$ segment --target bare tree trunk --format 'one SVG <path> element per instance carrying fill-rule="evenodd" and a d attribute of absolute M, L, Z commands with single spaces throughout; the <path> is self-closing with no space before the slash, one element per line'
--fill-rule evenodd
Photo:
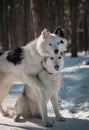
<path fill-rule="evenodd" d="M 51 24 L 54 22 L 53 17 L 54 19 L 54 15 L 55 11 L 53 14 L 54 9 L 52 5 L 53 0 L 47 0 L 49 1 L 45 0 L 42 0 L 42 11 L 43 9 L 42 14 L 43 17 L 41 18 L 44 19 L 44 15 L 45 17 L 46 15 L 45 20 L 41 21 L 43 22 L 43 26 L 45 29 L 45 27 L 49 29 L 51 32 L 53 28 L 54 31 L 54 24 Z M 54 0 L 54 2 L 55 2 L 55 1 Z"/>
<path fill-rule="evenodd" d="M 85 23 L 84 21 L 85 25 L 84 23 L 85 27 L 85 32 L 84 30 L 85 36 L 85 52 L 87 53 L 89 49 L 89 1 L 87 0 L 85 2 Z"/>
<path fill-rule="evenodd" d="M 43 21 L 43 26 L 48 28 L 51 32 L 58 26 L 64 27 L 64 0 L 47 0 L 49 1 L 42 0 L 42 5 L 43 13 L 42 11 L 43 16 L 43 20 L 44 19 L 44 17 L 45 15 L 45 20 L 44 20 Z"/>
<path fill-rule="evenodd" d="M 5 50 L 5 51 L 9 49 L 8 35 L 8 1 L 6 0 L 7 1 L 3 0 L 2 3 L 2 40 L 3 50 Z"/>
<path fill-rule="evenodd" d="M 30 40 L 28 40 L 30 36 L 31 35 L 28 35 L 30 27 L 30 0 L 24 0 L 24 44 L 28 44 L 26 43 Z"/>
<path fill-rule="evenodd" d="M 42 7 L 41 0 L 31 0 L 31 5 L 33 18 L 34 26 L 35 33 L 35 37 L 38 37 L 40 34 L 43 28 L 41 27 L 43 27 L 42 16 Z"/>
<path fill-rule="evenodd" d="M 55 11 L 56 9 L 55 14 L 55 20 L 56 26 L 61 26 L 63 29 L 64 25 L 64 0 L 55 0 Z"/>
<path fill-rule="evenodd" d="M 70 0 L 70 8 L 71 22 L 71 39 L 72 45 L 71 56 L 73 57 L 77 57 L 77 25 L 78 13 L 77 15 L 78 9 L 78 0 L 77 1 L 75 0 Z"/>
<path fill-rule="evenodd" d="M 11 43 L 10 48 L 12 49 L 16 48 L 18 46 L 17 39 L 16 26 L 16 19 L 15 6 L 15 0 L 10 0 L 10 23 L 8 24 L 12 25 L 8 27 L 10 27 L 10 38 L 9 36 L 10 40 L 10 45 Z"/>
<path fill-rule="evenodd" d="M 0 0 L 0 50 L 1 50 L 3 45 L 2 44 L 3 37 L 1 36 L 3 36 L 2 33 L 3 26 L 2 28 L 3 18 L 3 4 L 2 0 Z"/>
<path fill-rule="evenodd" d="M 27 42 L 28 33 L 27 30 L 27 19 L 28 7 L 29 3 L 28 5 L 28 0 L 24 0 L 24 44 L 28 43 Z"/>

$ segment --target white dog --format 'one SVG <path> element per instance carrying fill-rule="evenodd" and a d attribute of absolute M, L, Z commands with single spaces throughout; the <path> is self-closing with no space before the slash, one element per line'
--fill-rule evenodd
<path fill-rule="evenodd" d="M 63 31 L 58 27 L 53 34 L 49 32 L 45 29 L 44 29 L 39 37 L 35 40 L 31 42 L 22 48 L 18 48 L 13 51 L 9 51 L 5 53 L 0 55 L 0 110 L 3 115 L 5 115 L 6 114 L 2 108 L 2 102 L 5 98 L 7 95 L 11 85 L 13 82 L 20 81 L 24 82 L 30 86 L 30 85 L 35 88 L 36 87 L 42 87 L 43 84 L 37 79 L 37 75 L 43 68 L 41 63 L 43 58 L 46 56 L 58 55 L 60 53 L 66 51 L 67 41 L 63 36 Z"/>
<path fill-rule="evenodd" d="M 7 109 L 7 114 L 12 117 L 14 117 L 15 122 L 16 121 L 19 121 L 19 117 L 22 116 L 25 118 L 30 117 L 42 117 L 42 119 L 44 123 L 44 125 L 48 127 L 54 125 L 48 120 L 47 111 L 47 103 L 49 99 L 50 99 L 53 106 L 54 111 L 56 116 L 59 121 L 63 121 L 65 120 L 60 114 L 58 108 L 58 103 L 57 105 L 58 97 L 58 92 L 61 86 L 62 79 L 61 78 L 61 70 L 63 67 L 64 62 L 63 57 L 64 56 L 57 55 L 53 57 L 44 58 L 43 63 L 44 68 L 38 75 L 38 79 L 45 85 L 43 85 L 40 87 L 33 88 L 30 84 L 30 86 L 25 85 L 23 92 L 22 92 L 18 98 L 15 106 L 14 109 L 10 108 Z"/>

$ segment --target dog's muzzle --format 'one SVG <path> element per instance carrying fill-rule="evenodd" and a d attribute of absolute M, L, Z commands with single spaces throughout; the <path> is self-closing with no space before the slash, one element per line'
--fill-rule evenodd
<path fill-rule="evenodd" d="M 58 54 L 59 50 L 57 49 L 55 49 L 54 52 L 56 54 Z"/>
<path fill-rule="evenodd" d="M 55 70 L 59 70 L 59 65 L 56 65 L 55 68 Z"/>

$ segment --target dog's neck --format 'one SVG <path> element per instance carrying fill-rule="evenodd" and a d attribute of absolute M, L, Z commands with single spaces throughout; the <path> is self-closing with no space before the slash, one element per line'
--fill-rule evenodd
<path fill-rule="evenodd" d="M 44 67 L 43 68 L 49 75 L 53 75 L 54 73 L 47 72 L 49 71 Z"/>
<path fill-rule="evenodd" d="M 60 72 L 56 73 L 52 73 L 48 71 L 44 66 L 43 69 L 43 70 L 47 72 L 50 76 L 59 75 L 60 75 Z"/>

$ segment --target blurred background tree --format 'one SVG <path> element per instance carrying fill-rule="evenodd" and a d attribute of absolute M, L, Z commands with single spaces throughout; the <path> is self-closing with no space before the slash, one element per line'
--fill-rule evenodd
<path fill-rule="evenodd" d="M 89 50 L 89 25 L 88 27 L 89 19 L 89 1 L 87 0 L 0 0 L 0 48 L 4 50 L 13 49 L 17 47 L 18 46 L 22 46 L 26 44 L 35 38 L 39 36 L 43 28 L 47 28 L 51 31 L 49 32 L 53 32 L 56 27 L 59 26 L 64 29 L 64 31 L 65 35 L 68 40 L 68 44 L 71 44 L 71 48 L 69 51 L 71 52 L 71 56 L 76 58 L 78 50 L 79 51 L 85 51 L 85 54 L 88 54 Z"/>

